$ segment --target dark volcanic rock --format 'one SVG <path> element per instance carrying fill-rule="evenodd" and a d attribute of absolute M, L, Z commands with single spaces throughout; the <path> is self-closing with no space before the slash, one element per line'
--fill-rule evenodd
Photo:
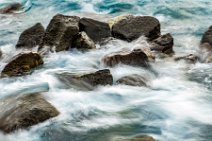
<path fill-rule="evenodd" d="M 156 140 L 152 137 L 147 135 L 141 135 L 133 138 L 127 139 L 118 139 L 114 141 L 154 141 Z"/>
<path fill-rule="evenodd" d="M 18 42 L 16 46 L 16 48 L 20 48 L 22 47 L 27 48 L 31 48 L 37 46 L 39 46 L 41 44 L 43 37 L 45 33 L 45 29 L 44 28 L 41 24 L 42 23 L 38 23 L 36 24 L 32 27 L 31 27 L 23 32 L 20 36 Z"/>
<path fill-rule="evenodd" d="M 71 47 L 71 43 L 75 35 L 77 35 L 79 32 L 79 24 L 80 18 L 76 16 L 66 16 L 59 14 L 55 16 L 54 16 L 52 20 L 50 22 L 46 30 L 46 32 L 44 36 L 43 41 L 40 47 L 39 48 L 39 52 L 41 52 L 51 49 L 49 50 L 54 50 L 54 48 L 56 52 L 67 50 Z"/>
<path fill-rule="evenodd" d="M 160 36 L 160 24 L 158 20 L 156 18 L 148 16 L 129 16 L 127 17 L 122 19 L 117 22 L 113 25 L 112 26 L 112 33 L 113 37 L 124 40 L 129 41 L 135 40 L 141 36 L 145 36 L 150 40 L 156 39 L 156 38 Z"/>
<path fill-rule="evenodd" d="M 212 51 L 212 26 L 210 26 L 208 30 L 203 34 L 203 36 L 201 40 L 201 44 L 203 44 L 207 43 L 210 47 L 211 48 L 207 48 L 211 51 Z"/>
<path fill-rule="evenodd" d="M 37 124 L 47 120 L 53 117 L 55 117 L 60 114 L 59 113 L 56 109 L 39 94 L 28 94 L 26 95 L 9 97 L 0 101 L 0 130 L 1 130 L 6 133 L 9 133 L 19 129 L 25 129 L 29 127 Z"/>
<path fill-rule="evenodd" d="M 146 54 L 140 49 L 136 49 L 134 50 L 130 52 L 131 51 L 126 51 L 118 52 L 108 55 L 106 55 L 103 59 L 103 61 L 106 65 L 111 67 L 121 63 L 123 64 L 135 66 L 141 66 L 145 67 L 148 66 L 148 58 Z"/>
<path fill-rule="evenodd" d="M 13 3 L 1 9 L 0 10 L 0 14 L 9 14 L 14 13 L 14 12 L 22 9 L 24 7 L 19 3 Z"/>
<path fill-rule="evenodd" d="M 108 23 L 106 23 L 102 22 L 87 18 L 83 18 L 81 19 L 80 20 L 80 31 L 85 31 L 90 38 L 95 42 L 100 42 L 109 37 L 111 37 L 111 33 L 110 28 Z"/>
<path fill-rule="evenodd" d="M 183 60 L 187 62 L 188 63 L 192 63 L 192 64 L 196 63 L 199 59 L 199 57 L 193 54 L 191 54 L 187 55 L 178 57 L 175 57 L 174 60 L 177 61 Z"/>
<path fill-rule="evenodd" d="M 123 84 L 133 86 L 147 86 L 146 82 L 147 80 L 142 76 L 135 74 L 127 76 L 121 78 L 118 80 L 117 81 L 118 84 Z"/>
<path fill-rule="evenodd" d="M 91 49 L 95 49 L 96 47 L 95 42 L 94 44 L 93 40 L 89 39 L 91 38 L 89 37 L 88 36 L 85 32 L 81 32 L 75 37 L 74 41 L 73 39 L 72 47 L 82 50 Z"/>
<path fill-rule="evenodd" d="M 38 66 L 43 64 L 43 61 L 40 55 L 39 54 L 30 52 L 31 53 L 21 53 L 16 56 L 6 65 L 1 74 L 2 77 L 7 76 L 14 76 L 23 75 L 28 73 L 34 68 Z"/>
<path fill-rule="evenodd" d="M 157 51 L 167 54 L 175 53 L 174 52 L 173 50 L 174 40 L 171 34 L 169 33 L 164 35 L 163 35 L 158 38 L 154 40 L 153 41 L 150 48 L 151 48 L 151 50 Z"/>
<path fill-rule="evenodd" d="M 96 72 L 87 74 L 75 75 L 76 74 L 67 73 L 57 74 L 58 79 L 65 84 L 68 88 L 72 88 L 84 90 L 91 90 L 95 87 L 99 85 L 112 85 L 113 83 L 113 78 L 110 72 L 110 70 L 106 69 L 104 70 L 100 70 Z"/>

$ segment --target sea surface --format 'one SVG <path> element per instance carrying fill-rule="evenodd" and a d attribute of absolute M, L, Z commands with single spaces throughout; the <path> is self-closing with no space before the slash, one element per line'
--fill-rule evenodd
<path fill-rule="evenodd" d="M 129 43 L 119 40 L 113 40 L 104 45 L 98 45 L 98 49 L 84 53 L 77 51 L 70 51 L 66 52 L 52 53 L 44 58 L 45 64 L 30 75 L 21 77 L 0 79 L 0 100 L 11 95 L 24 94 L 42 91 L 49 91 L 44 94 L 47 100 L 61 112 L 59 116 L 34 126 L 27 130 L 20 130 L 14 133 L 6 135 L 0 132 L 0 141 L 111 141 L 118 136 L 123 138 L 143 134 L 152 136 L 159 141 L 212 141 L 212 64 L 197 63 L 195 64 L 188 64 L 184 62 L 175 62 L 171 59 L 156 59 L 156 62 L 151 64 L 154 71 L 150 71 L 143 68 L 121 65 L 115 67 L 110 69 L 114 77 L 114 82 L 121 77 L 131 74 L 140 74 L 147 77 L 149 87 L 135 87 L 122 85 L 104 86 L 100 86 L 94 90 L 89 92 L 72 89 L 63 89 L 61 82 L 53 74 L 63 71 L 69 72 L 94 71 L 106 68 L 101 61 L 102 57 L 107 54 L 126 48 L 134 48 L 147 45 L 146 38 L 142 37 L 137 40 Z M 38 22 L 40 22 L 46 27 L 51 19 L 55 14 L 60 13 L 67 15 L 77 15 L 81 17 L 89 17 L 100 20 L 105 21 L 112 17 L 126 14 L 154 16 L 160 20 L 162 34 L 169 33 L 173 35 L 175 42 L 174 49 L 176 55 L 195 54 L 199 54 L 199 43 L 202 35 L 212 23 L 212 0 L 18 0 L 0 0 L 0 8 L 13 2 L 19 2 L 24 5 L 24 9 L 13 14 L 5 15 L 0 15 L 0 49 L 4 52 L 3 58 L 0 62 L 0 72 L 11 58 L 23 50 L 16 50 L 15 46 L 21 32 Z"/>

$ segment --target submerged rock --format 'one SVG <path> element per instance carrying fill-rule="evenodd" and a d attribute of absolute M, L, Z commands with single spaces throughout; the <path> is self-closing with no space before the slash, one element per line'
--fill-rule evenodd
<path fill-rule="evenodd" d="M 89 39 L 91 38 L 89 37 L 88 36 L 85 32 L 81 32 L 75 37 L 74 41 L 73 39 L 72 47 L 82 50 L 91 49 L 95 49 L 96 47 L 95 42 L 94 44 L 93 40 Z"/>
<path fill-rule="evenodd" d="M 154 141 L 156 140 L 152 137 L 147 135 L 141 135 L 133 138 L 127 139 L 117 139 L 114 141 Z"/>
<path fill-rule="evenodd" d="M 136 74 L 132 74 L 134 75 L 125 76 L 117 80 L 118 85 L 119 84 L 123 84 L 133 86 L 147 86 L 146 82 L 147 80 L 142 76 Z"/>
<path fill-rule="evenodd" d="M 95 87 L 99 85 L 112 85 L 113 83 L 113 78 L 110 72 L 110 70 L 106 69 L 104 70 L 100 70 L 96 72 L 92 73 L 84 74 L 77 75 L 69 73 L 64 73 L 58 74 L 56 75 L 58 79 L 62 82 L 69 88 L 73 88 L 83 90 L 91 90 Z"/>
<path fill-rule="evenodd" d="M 84 18 L 80 19 L 80 24 L 79 22 L 80 27 L 80 31 L 85 31 L 90 38 L 96 43 L 100 42 L 109 37 L 111 37 L 111 33 L 110 28 L 108 23 L 106 23 L 98 21 L 88 18 Z"/>
<path fill-rule="evenodd" d="M 41 94 L 26 94 L 28 95 L 16 96 L 12 96 L 7 98 L 0 101 L 0 130 L 6 133 L 9 133 L 19 129 L 25 129 L 29 127 L 45 121 L 51 118 L 55 117 L 60 114 L 59 113 L 55 107 L 54 107 L 41 96 Z"/>
<path fill-rule="evenodd" d="M 134 49 L 134 50 L 130 52 L 131 51 L 124 51 L 118 52 L 108 55 L 106 55 L 103 59 L 104 64 L 106 64 L 108 66 L 112 67 L 121 63 L 123 64 L 135 66 L 141 66 L 145 67 L 148 66 L 148 58 L 146 54 L 140 49 Z"/>
<path fill-rule="evenodd" d="M 67 50 L 71 47 L 71 43 L 75 35 L 77 35 L 79 32 L 79 24 L 80 18 L 76 16 L 67 16 L 59 14 L 55 16 L 54 16 L 52 20 L 50 22 L 46 30 L 46 32 L 44 36 L 43 41 L 40 47 L 39 48 L 39 52 L 44 52 L 49 50 L 54 50 L 57 52 Z"/>
<path fill-rule="evenodd" d="M 16 48 L 31 48 L 37 46 L 39 46 L 41 44 L 43 37 L 45 33 L 45 30 L 41 23 L 38 23 L 28 29 L 26 30 L 22 33 L 21 34 L 17 43 Z"/>
<path fill-rule="evenodd" d="M 183 60 L 187 62 L 188 63 L 192 63 L 192 64 L 196 63 L 199 59 L 199 57 L 193 54 L 191 54 L 187 55 L 178 57 L 175 57 L 174 60 L 177 61 Z"/>
<path fill-rule="evenodd" d="M 174 40 L 171 34 L 169 33 L 164 35 L 163 35 L 154 40 L 153 41 L 151 44 L 151 48 L 150 46 L 151 50 L 152 50 L 160 52 L 167 54 L 171 54 L 175 52 L 173 50 Z"/>
<path fill-rule="evenodd" d="M 10 4 L 7 6 L 1 9 L 0 10 L 0 14 L 10 14 L 16 12 L 14 11 L 18 11 L 22 9 L 24 7 L 19 3 L 13 3 L 11 4 Z"/>
<path fill-rule="evenodd" d="M 2 77 L 7 76 L 17 76 L 27 74 L 34 68 L 38 66 L 43 64 L 43 61 L 40 55 L 36 53 L 28 52 L 30 53 L 21 53 L 16 56 L 6 65 L 1 74 Z"/>
<path fill-rule="evenodd" d="M 150 40 L 151 40 L 155 39 L 160 36 L 160 24 L 158 20 L 156 18 L 148 16 L 127 16 L 115 22 L 112 26 L 112 33 L 113 37 L 124 40 L 128 41 L 132 41 L 140 37 L 141 36 L 145 36 Z"/>

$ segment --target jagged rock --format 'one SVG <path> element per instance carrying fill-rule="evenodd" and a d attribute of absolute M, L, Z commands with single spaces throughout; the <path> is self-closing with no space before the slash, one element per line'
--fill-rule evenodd
<path fill-rule="evenodd" d="M 71 47 L 71 44 L 74 37 L 75 36 L 79 33 L 79 24 L 80 18 L 76 16 L 67 16 L 59 14 L 55 16 L 54 16 L 52 20 L 50 22 L 47 28 L 44 36 L 43 41 L 40 47 L 39 48 L 39 52 L 44 52 L 49 50 L 54 50 L 57 52 L 67 50 Z"/>
<path fill-rule="evenodd" d="M 93 40 L 89 39 L 91 38 L 89 37 L 88 36 L 85 32 L 81 32 L 75 37 L 74 41 L 73 39 L 72 47 L 82 50 L 91 49 L 95 49 L 96 47 L 95 42 L 94 44 Z"/>
<path fill-rule="evenodd" d="M 37 46 L 39 46 L 41 44 L 43 37 L 45 33 L 45 30 L 41 23 L 38 23 L 28 29 L 26 30 L 22 33 L 21 34 L 17 43 L 16 48 L 31 48 Z"/>
<path fill-rule="evenodd" d="M 135 66 L 140 66 L 147 67 L 148 65 L 148 58 L 146 54 L 140 49 L 134 49 L 134 50 L 130 52 L 131 51 L 124 51 L 113 53 L 109 55 L 107 55 L 103 58 L 103 62 L 108 66 L 112 67 L 116 65 L 121 63 L 123 64 Z"/>
<path fill-rule="evenodd" d="M 81 31 L 85 31 L 90 38 L 96 43 L 98 43 L 109 37 L 111 37 L 111 33 L 110 28 L 108 23 L 106 23 L 102 22 L 87 18 L 84 18 L 80 19 L 80 24 L 79 22 L 80 30 Z"/>
<path fill-rule="evenodd" d="M 19 3 L 13 3 L 11 4 L 10 4 L 7 6 L 1 9 L 0 10 L 0 14 L 10 14 L 16 12 L 14 11 L 18 11 L 22 9 L 24 7 Z"/>
<path fill-rule="evenodd" d="M 4 68 L 1 74 L 2 77 L 7 76 L 15 76 L 27 74 L 34 68 L 38 66 L 43 64 L 43 61 L 40 55 L 36 53 L 28 52 L 30 53 L 21 53 L 14 57 Z"/>
<path fill-rule="evenodd" d="M 150 46 L 151 50 L 152 50 L 160 52 L 167 54 L 171 54 L 175 52 L 173 50 L 174 40 L 171 34 L 169 33 L 164 35 L 163 35 L 154 40 L 153 41 L 151 44 L 151 48 Z"/>
<path fill-rule="evenodd" d="M 9 133 L 19 129 L 25 129 L 29 127 L 45 121 L 51 118 L 55 117 L 60 114 L 59 113 L 55 107 L 54 107 L 41 96 L 41 94 L 26 94 L 28 95 L 24 95 L 12 96 L 7 98 L 0 101 L 0 130 L 4 132 L 5 133 Z"/>
<path fill-rule="evenodd" d="M 114 141 L 154 141 L 156 140 L 152 137 L 147 135 L 141 135 L 133 138 L 125 139 L 117 139 Z"/>
<path fill-rule="evenodd" d="M 112 85 L 113 83 L 113 78 L 110 72 L 110 70 L 106 69 L 104 70 L 100 70 L 96 72 L 92 73 L 81 74 L 79 75 L 68 73 L 64 73 L 56 74 L 57 78 L 66 85 L 67 88 L 73 88 L 81 90 L 91 90 L 95 87 L 99 85 Z"/>
<path fill-rule="evenodd" d="M 133 86 L 147 86 L 146 82 L 147 80 L 142 76 L 135 74 L 127 76 L 126 76 L 119 79 L 117 81 L 118 84 L 123 84 Z"/>
<path fill-rule="evenodd" d="M 160 36 L 160 24 L 158 20 L 156 18 L 148 16 L 127 16 L 117 22 L 116 21 L 114 25 L 112 25 L 112 36 L 116 38 L 128 41 L 131 41 L 136 39 L 140 37 L 141 36 L 145 36 L 150 40 L 156 39 L 156 38 Z"/>
<path fill-rule="evenodd" d="M 196 63 L 199 59 L 199 57 L 193 54 L 191 54 L 187 55 L 178 57 L 175 57 L 174 60 L 177 61 L 183 60 L 187 62 L 188 63 L 192 63 L 192 64 Z"/>

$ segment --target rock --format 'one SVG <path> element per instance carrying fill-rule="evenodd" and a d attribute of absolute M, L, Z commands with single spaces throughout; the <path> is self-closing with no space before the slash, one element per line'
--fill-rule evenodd
<path fill-rule="evenodd" d="M 204 44 L 208 44 L 206 49 L 212 51 L 212 26 L 210 26 L 208 30 L 204 33 L 202 38 L 201 41 L 201 45 Z M 206 46 L 201 46 L 204 47 Z"/>
<path fill-rule="evenodd" d="M 10 14 L 16 12 L 14 11 L 18 11 L 22 9 L 24 7 L 19 3 L 13 3 L 11 4 L 10 4 L 7 6 L 1 9 L 0 10 L 0 14 Z"/>
<path fill-rule="evenodd" d="M 147 55 L 148 59 L 148 61 L 153 62 L 155 61 L 155 55 L 151 50 L 150 48 L 142 48 L 141 50 Z"/>
<path fill-rule="evenodd" d="M 152 50 L 160 52 L 167 54 L 171 54 L 175 52 L 173 50 L 174 40 L 171 34 L 169 33 L 164 35 L 163 35 L 154 40 L 153 41 L 151 44 L 151 48 L 150 46 L 151 50 Z"/>
<path fill-rule="evenodd" d="M 69 73 L 65 73 L 59 74 L 56 75 L 58 79 L 62 82 L 69 88 L 73 88 L 83 90 L 91 90 L 95 87 L 99 85 L 112 85 L 113 83 L 113 78 L 110 72 L 110 70 L 106 69 L 104 70 L 100 70 L 96 72 L 92 73 L 81 74 L 79 75 Z"/>
<path fill-rule="evenodd" d="M 20 36 L 18 42 L 16 46 L 16 48 L 31 48 L 37 46 L 39 46 L 41 44 L 43 37 L 45 33 L 45 29 L 44 28 L 41 24 L 42 23 L 38 23 L 36 24 L 23 32 Z"/>
<path fill-rule="evenodd" d="M 79 22 L 80 30 L 81 31 L 85 31 L 90 38 L 96 43 L 98 43 L 109 37 L 111 37 L 111 33 L 110 28 L 108 23 L 106 23 L 102 22 L 87 18 L 84 18 L 80 19 L 80 24 Z"/>
<path fill-rule="evenodd" d="M 0 58 L 1 58 L 3 54 L 0 48 Z"/>
<path fill-rule="evenodd" d="M 146 54 L 140 49 L 136 49 L 130 52 L 131 51 L 124 51 L 118 52 L 108 55 L 107 55 L 103 58 L 103 62 L 108 66 L 112 67 L 121 63 L 123 64 L 135 66 L 140 66 L 147 67 L 148 65 L 148 58 Z"/>
<path fill-rule="evenodd" d="M 91 49 L 95 49 L 96 47 L 95 42 L 94 44 L 93 40 L 89 39 L 91 38 L 89 37 L 88 36 L 85 32 L 81 32 L 75 37 L 74 41 L 73 39 L 72 47 L 82 50 Z"/>
<path fill-rule="evenodd" d="M 194 64 L 195 63 L 199 60 L 199 57 L 193 54 L 191 54 L 187 55 L 178 57 L 175 57 L 174 60 L 177 61 L 183 60 L 187 62 L 188 63 Z"/>
<path fill-rule="evenodd" d="M 147 135 L 142 135 L 129 139 L 118 139 L 114 141 L 154 141 L 156 140 L 152 137 Z"/>
<path fill-rule="evenodd" d="M 48 51 L 50 47 L 51 52 L 54 48 L 56 52 L 67 50 L 71 47 L 71 44 L 74 37 L 75 36 L 79 33 L 79 24 L 80 18 L 76 16 L 66 16 L 59 14 L 55 16 L 54 16 L 52 20 L 50 22 L 46 30 L 46 32 L 44 36 L 43 41 L 40 47 L 39 48 L 39 52 L 43 52 L 47 50 Z"/>
<path fill-rule="evenodd" d="M 127 76 L 126 76 L 119 79 L 117 81 L 118 84 L 123 84 L 133 86 L 147 86 L 146 82 L 147 80 L 142 76 L 135 74 Z"/>
<path fill-rule="evenodd" d="M 110 27 L 111 30 L 112 28 L 112 26 L 120 21 L 131 17 L 133 15 L 121 15 L 110 19 L 108 22 L 108 23 Z"/>
<path fill-rule="evenodd" d="M 28 95 L 24 95 L 12 96 L 7 98 L 0 101 L 0 130 L 4 132 L 5 133 L 9 133 L 19 129 L 25 129 L 29 127 L 45 121 L 51 118 L 55 117 L 60 114 L 59 113 L 55 107 L 54 107 L 41 96 L 41 94 L 26 94 Z"/>
<path fill-rule="evenodd" d="M 2 77 L 7 76 L 14 76 L 23 75 L 28 73 L 34 68 L 38 66 L 43 64 L 43 61 L 40 55 L 36 53 L 28 52 L 30 53 L 21 53 L 16 56 L 6 65 L 1 74 Z"/>
<path fill-rule="evenodd" d="M 145 36 L 150 40 L 156 39 L 156 38 L 160 36 L 160 24 L 158 20 L 156 18 L 148 16 L 128 16 L 122 19 L 117 22 L 116 21 L 114 25 L 112 25 L 112 36 L 116 38 L 128 41 L 132 41 L 140 37 L 141 36 Z"/>

